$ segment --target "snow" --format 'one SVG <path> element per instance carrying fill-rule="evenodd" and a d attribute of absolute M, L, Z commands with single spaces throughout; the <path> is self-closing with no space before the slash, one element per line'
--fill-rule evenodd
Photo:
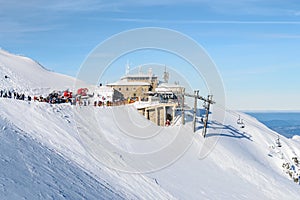
<path fill-rule="evenodd" d="M 46 103 L 30 102 L 0 98 L 0 199 L 141 199 L 214 199 L 298 199 L 300 193 L 298 184 L 294 183 L 281 165 L 287 162 L 293 164 L 292 157 L 300 157 L 300 140 L 297 135 L 290 139 L 280 136 L 281 147 L 276 146 L 277 133 L 269 129 L 254 118 L 242 113 L 227 110 L 224 124 L 217 121 L 210 121 L 206 139 L 201 136 L 201 123 L 197 124 L 198 130 L 195 134 L 191 130 L 191 122 L 187 121 L 186 126 L 159 127 L 147 120 L 137 112 L 134 106 L 127 106 L 96 108 L 92 106 L 78 107 L 67 104 L 51 105 Z M 13 55 L 0 49 L 0 88 L 9 89 L 35 94 L 59 89 L 72 88 L 76 79 L 47 71 L 35 62 L 28 58 Z M 244 121 L 246 128 L 241 128 L 236 122 L 239 114 Z M 211 147 L 206 155 L 201 157 L 201 149 Z M 213 115 L 221 111 L 218 107 L 214 107 Z M 113 144 L 114 148 L 108 148 L 107 144 Z M 140 172 L 145 171 L 148 173 L 129 173 L 135 171 Z M 9 80 L 4 78 L 5 75 L 9 76 Z M 149 157 L 145 155 L 154 155 Z"/>
<path fill-rule="evenodd" d="M 48 94 L 54 90 L 59 90 L 72 89 L 75 82 L 75 78 L 49 71 L 44 68 L 38 63 L 29 58 L 23 56 L 15 55 L 9 53 L 1 49 L 0 50 L 0 83 L 1 89 L 12 90 L 16 90 L 17 92 L 24 93 L 31 95 L 43 95 Z M 79 81 L 75 84 L 82 85 L 86 85 Z M 9 78 L 5 78 L 6 75 Z"/>
<path fill-rule="evenodd" d="M 133 81 L 135 82 L 131 81 L 133 82 L 125 80 L 124 80 L 120 80 L 116 81 L 117 82 L 106 84 L 109 86 L 117 86 L 115 85 L 120 86 L 118 85 L 125 86 L 148 86 L 151 84 L 149 83 L 143 82 L 139 82 Z"/>
<path fill-rule="evenodd" d="M 0 152 L 2 152 L 0 155 L 0 199 L 123 199 L 122 194 L 112 188 L 104 181 L 98 181 L 69 160 L 67 160 L 58 154 L 54 152 L 45 146 L 39 144 L 31 138 L 26 135 L 23 131 L 13 126 L 9 126 L 4 132 L 3 128 L 0 132 L 1 138 Z M 0 121 L 4 124 L 8 124 L 4 121 Z"/>

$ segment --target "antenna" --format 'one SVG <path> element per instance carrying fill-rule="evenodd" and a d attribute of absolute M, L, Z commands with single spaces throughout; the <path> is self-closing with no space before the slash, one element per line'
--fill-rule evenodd
<path fill-rule="evenodd" d="M 150 77 L 154 76 L 153 75 L 152 68 L 149 68 L 148 71 L 149 78 Z"/>
<path fill-rule="evenodd" d="M 130 71 L 130 67 L 128 59 L 127 62 L 125 71 L 125 75 L 128 75 Z"/>
<path fill-rule="evenodd" d="M 169 72 L 168 74 L 166 66 L 165 64 L 165 69 L 163 77 L 165 83 L 168 83 L 169 79 Z"/>

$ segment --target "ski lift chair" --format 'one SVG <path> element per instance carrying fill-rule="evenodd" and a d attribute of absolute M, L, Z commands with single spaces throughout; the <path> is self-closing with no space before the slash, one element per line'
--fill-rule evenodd
<path fill-rule="evenodd" d="M 276 142 L 277 147 L 281 147 L 280 139 L 278 135 L 278 139 L 277 137 Z"/>
<path fill-rule="evenodd" d="M 241 124 L 241 119 L 239 114 L 239 117 L 237 121 L 237 124 Z"/>
<path fill-rule="evenodd" d="M 240 126 L 241 128 L 245 128 L 245 123 L 244 125 L 243 119 L 241 119 Z"/>

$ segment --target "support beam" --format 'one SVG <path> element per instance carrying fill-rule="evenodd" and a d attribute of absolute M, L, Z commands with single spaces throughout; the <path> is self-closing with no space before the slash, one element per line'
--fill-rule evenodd
<path fill-rule="evenodd" d="M 158 113 L 158 107 L 155 107 L 155 113 L 156 123 L 159 127 Z"/>
<path fill-rule="evenodd" d="M 195 90 L 197 91 L 194 91 L 194 105 L 193 120 L 193 132 L 196 132 L 196 122 L 197 108 L 197 102 L 198 98 L 199 90 Z"/>
<path fill-rule="evenodd" d="M 210 104 L 214 103 L 212 100 L 212 95 L 208 95 L 207 102 L 206 100 L 207 104 L 206 113 L 204 123 L 203 131 L 202 134 L 204 138 L 206 135 L 207 129 L 208 119 L 210 107 Z"/>
<path fill-rule="evenodd" d="M 176 106 L 173 106 L 172 110 L 173 108 L 172 113 L 172 123 L 176 122 L 174 121 L 175 119 L 175 112 Z"/>
<path fill-rule="evenodd" d="M 206 115 L 204 123 L 203 131 L 202 134 L 204 138 L 206 135 L 207 130 L 208 118 L 210 108 L 210 104 L 214 104 L 216 102 L 212 101 L 212 95 L 208 95 L 208 97 L 206 98 L 199 96 L 198 92 L 194 91 L 194 94 L 190 94 L 186 93 L 183 94 L 183 99 L 184 97 L 184 96 L 191 97 L 195 98 L 194 108 L 193 123 L 193 129 L 195 133 L 196 127 L 195 128 L 196 120 L 196 111 L 197 103 L 197 99 L 199 99 L 207 103 L 206 111 Z"/>
<path fill-rule="evenodd" d="M 184 94 L 183 92 L 182 96 L 182 100 L 181 111 L 182 125 L 186 124 L 185 123 L 185 119 L 184 106 L 184 97 L 185 99 Z"/>
<path fill-rule="evenodd" d="M 167 125 L 166 124 L 166 119 L 167 115 L 166 108 L 168 107 L 164 106 L 163 107 L 163 113 L 164 117 L 163 122 L 163 126 Z"/>

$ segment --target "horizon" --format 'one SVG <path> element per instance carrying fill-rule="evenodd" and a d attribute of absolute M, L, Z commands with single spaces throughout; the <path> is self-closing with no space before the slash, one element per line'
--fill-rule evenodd
<path fill-rule="evenodd" d="M 0 20 L 1 30 L 0 29 L 1 46 L 4 50 L 29 57 L 36 61 L 49 70 L 76 77 L 81 65 L 95 47 L 110 37 L 121 32 L 137 28 L 152 27 L 166 28 L 180 32 L 196 41 L 208 54 L 216 65 L 223 80 L 226 96 L 226 107 L 235 110 L 300 110 L 300 79 L 300 58 L 298 54 L 300 50 L 300 5 L 292 0 L 284 1 L 273 1 L 269 0 L 259 1 L 246 0 L 242 2 L 236 0 L 229 2 L 218 0 L 213 2 L 189 0 L 186 2 L 165 0 L 161 1 L 142 2 L 134 0 L 124 1 L 97 1 L 91 0 L 86 2 L 78 1 L 54 1 L 46 4 L 38 1 L 26 2 L 10 2 L 2 3 Z M 151 57 L 137 55 L 128 55 L 133 67 L 149 63 L 165 64 L 175 69 L 180 69 L 185 66 L 183 61 L 173 62 L 170 55 L 153 53 Z M 128 58 L 124 57 L 114 63 L 119 63 L 117 77 L 125 71 L 125 62 Z"/>
<path fill-rule="evenodd" d="M 298 113 L 299 112 L 300 114 L 300 110 L 285 110 L 281 109 L 283 110 L 238 110 L 236 111 L 251 112 L 293 112 Z"/>

